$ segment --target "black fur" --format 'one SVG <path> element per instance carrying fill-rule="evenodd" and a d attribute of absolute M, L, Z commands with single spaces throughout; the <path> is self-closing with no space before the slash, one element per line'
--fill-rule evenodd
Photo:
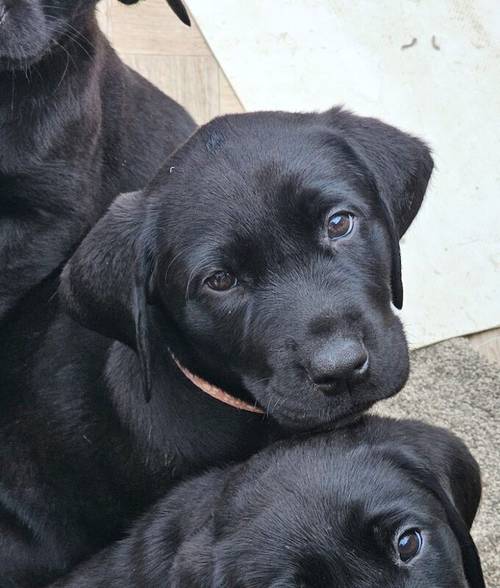
<path fill-rule="evenodd" d="M 92 390 L 96 373 L 81 366 L 77 383 L 69 365 L 89 347 L 90 364 L 100 365 L 108 343 L 78 329 L 61 336 L 55 316 L 55 292 L 59 268 L 119 192 L 141 188 L 158 169 L 168 154 L 196 128 L 186 111 L 121 62 L 97 27 L 94 0 L 0 0 L 0 331 L 2 343 L 0 351 L 1 396 L 0 400 L 0 586 L 38 586 L 82 556 L 91 544 L 102 544 L 111 533 L 104 518 L 93 524 L 79 505 L 88 491 L 112 511 L 98 482 L 95 489 L 83 490 L 92 479 L 83 473 L 72 475 L 66 467 L 77 468 L 79 450 L 71 438 L 87 436 L 77 423 L 91 422 L 107 401 L 79 397 L 79 390 Z M 61 416 L 69 427 L 52 443 L 52 427 Z M 54 342 L 59 359 L 44 355 L 45 340 Z M 61 495 L 76 517 L 58 503 Z M 98 465 L 89 469 L 100 476 Z M 87 446 L 85 459 L 93 460 Z M 113 438 L 113 425 L 105 434 Z M 94 537 L 89 530 L 94 524 L 97 531 Z"/>
<path fill-rule="evenodd" d="M 432 170 L 432 159 L 422 142 L 386 125 L 336 109 L 323 114 L 261 113 L 223 117 L 201 128 L 169 158 L 162 170 L 144 191 L 121 195 L 83 241 L 62 275 L 62 301 L 81 327 L 59 310 L 57 296 L 50 298 L 51 282 L 32 294 L 12 329 L 5 329 L 2 368 L 7 386 L 0 399 L 0 586 L 36 586 L 72 567 L 76 562 L 121 537 L 132 520 L 179 479 L 213 465 L 244 459 L 275 438 L 291 431 L 329 427 L 353 419 L 379 399 L 395 394 L 404 385 L 409 367 L 403 328 L 391 309 L 391 300 L 401 303 L 398 237 L 416 214 Z M 268 417 L 237 411 L 203 394 L 184 377 L 172 359 L 171 351 L 194 372 L 246 400 L 261 405 Z M 339 209 L 356 214 L 352 234 L 338 241 L 328 240 L 327 219 Z M 225 293 L 210 290 L 204 279 L 222 268 L 237 273 L 239 285 Z"/>
<path fill-rule="evenodd" d="M 282 442 L 263 451 L 244 464 L 211 472 L 182 484 L 161 501 L 135 525 L 127 538 L 79 568 L 52 588 L 122 588 L 167 586 L 171 588 L 416 588 L 485 588 L 481 567 L 469 530 L 478 507 L 481 491 L 479 467 L 463 443 L 447 431 L 417 422 L 365 417 L 361 422 L 344 430 L 302 440 Z M 397 553 L 397 538 L 408 529 L 419 529 L 423 538 L 422 550 L 411 562 L 403 563 Z"/>
<path fill-rule="evenodd" d="M 0 27 L 0 149 L 0 319 L 6 320 L 7 316 L 30 291 L 66 260 L 82 238 L 118 193 L 143 187 L 171 151 L 194 130 L 194 123 L 182 108 L 122 63 L 99 30 L 95 18 L 95 0 L 1 0 L 0 11 L 3 15 Z"/>
<path fill-rule="evenodd" d="M 150 372 L 159 351 L 162 365 L 168 357 L 167 345 L 194 372 L 265 407 L 284 426 L 311 428 L 350 416 L 402 388 L 407 375 L 407 351 L 401 324 L 392 312 L 390 298 L 401 307 L 402 297 L 398 236 L 402 235 L 420 207 L 433 164 L 425 145 L 385 124 L 335 109 L 320 116 L 265 113 L 224 117 L 204 127 L 177 151 L 143 194 L 124 195 L 87 238 L 65 270 L 61 288 L 70 314 L 83 325 L 127 344 L 138 352 L 148 399 Z M 355 228 L 348 238 L 333 242 L 326 237 L 326 221 L 331 213 L 346 210 L 357 216 Z M 225 293 L 215 293 L 205 286 L 207 277 L 217 270 L 228 270 L 238 277 L 238 286 Z M 363 377 L 351 377 L 350 358 L 366 352 L 370 366 Z M 325 372 L 324 386 L 314 382 L 317 370 Z M 155 338 L 163 340 L 155 351 Z"/>

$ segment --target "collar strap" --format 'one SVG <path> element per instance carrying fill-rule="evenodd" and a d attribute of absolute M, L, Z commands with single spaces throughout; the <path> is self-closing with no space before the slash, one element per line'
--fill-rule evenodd
<path fill-rule="evenodd" d="M 191 372 L 179 362 L 175 356 L 171 354 L 177 366 L 187 379 L 191 381 L 195 386 L 205 393 L 217 400 L 236 409 L 258 414 L 264 414 L 264 411 L 260 407 L 248 403 L 231 395 L 220 388 L 211 384 L 205 380 Z"/>

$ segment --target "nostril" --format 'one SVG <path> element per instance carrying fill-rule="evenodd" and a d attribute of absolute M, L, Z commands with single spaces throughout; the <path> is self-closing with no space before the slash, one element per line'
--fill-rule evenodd
<path fill-rule="evenodd" d="M 369 358 L 367 353 L 366 350 L 364 356 L 360 356 L 358 363 L 354 367 L 353 371 L 354 375 L 361 375 L 365 373 L 368 369 L 369 365 Z"/>

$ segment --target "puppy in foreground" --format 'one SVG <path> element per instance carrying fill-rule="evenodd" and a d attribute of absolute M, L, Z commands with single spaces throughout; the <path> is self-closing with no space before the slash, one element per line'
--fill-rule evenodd
<path fill-rule="evenodd" d="M 476 588 L 485 587 L 478 553 L 469 533 L 480 499 L 481 489 L 479 467 L 463 443 L 448 431 L 414 421 L 401 421 L 369 416 L 341 431 L 275 444 L 243 464 L 216 470 L 181 484 L 135 525 L 129 537 L 74 571 L 69 578 L 52 585 L 56 588 L 116 587 L 223 588 L 401 588 Z"/>

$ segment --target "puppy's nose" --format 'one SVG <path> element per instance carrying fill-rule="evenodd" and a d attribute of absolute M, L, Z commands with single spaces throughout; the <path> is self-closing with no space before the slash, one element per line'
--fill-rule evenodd
<path fill-rule="evenodd" d="M 313 382 L 327 391 L 333 387 L 340 381 L 346 381 L 358 379 L 365 375 L 369 366 L 369 356 L 365 347 L 362 342 L 354 339 L 342 339 L 330 342 L 324 345 L 315 352 L 311 359 L 308 371 Z"/>

